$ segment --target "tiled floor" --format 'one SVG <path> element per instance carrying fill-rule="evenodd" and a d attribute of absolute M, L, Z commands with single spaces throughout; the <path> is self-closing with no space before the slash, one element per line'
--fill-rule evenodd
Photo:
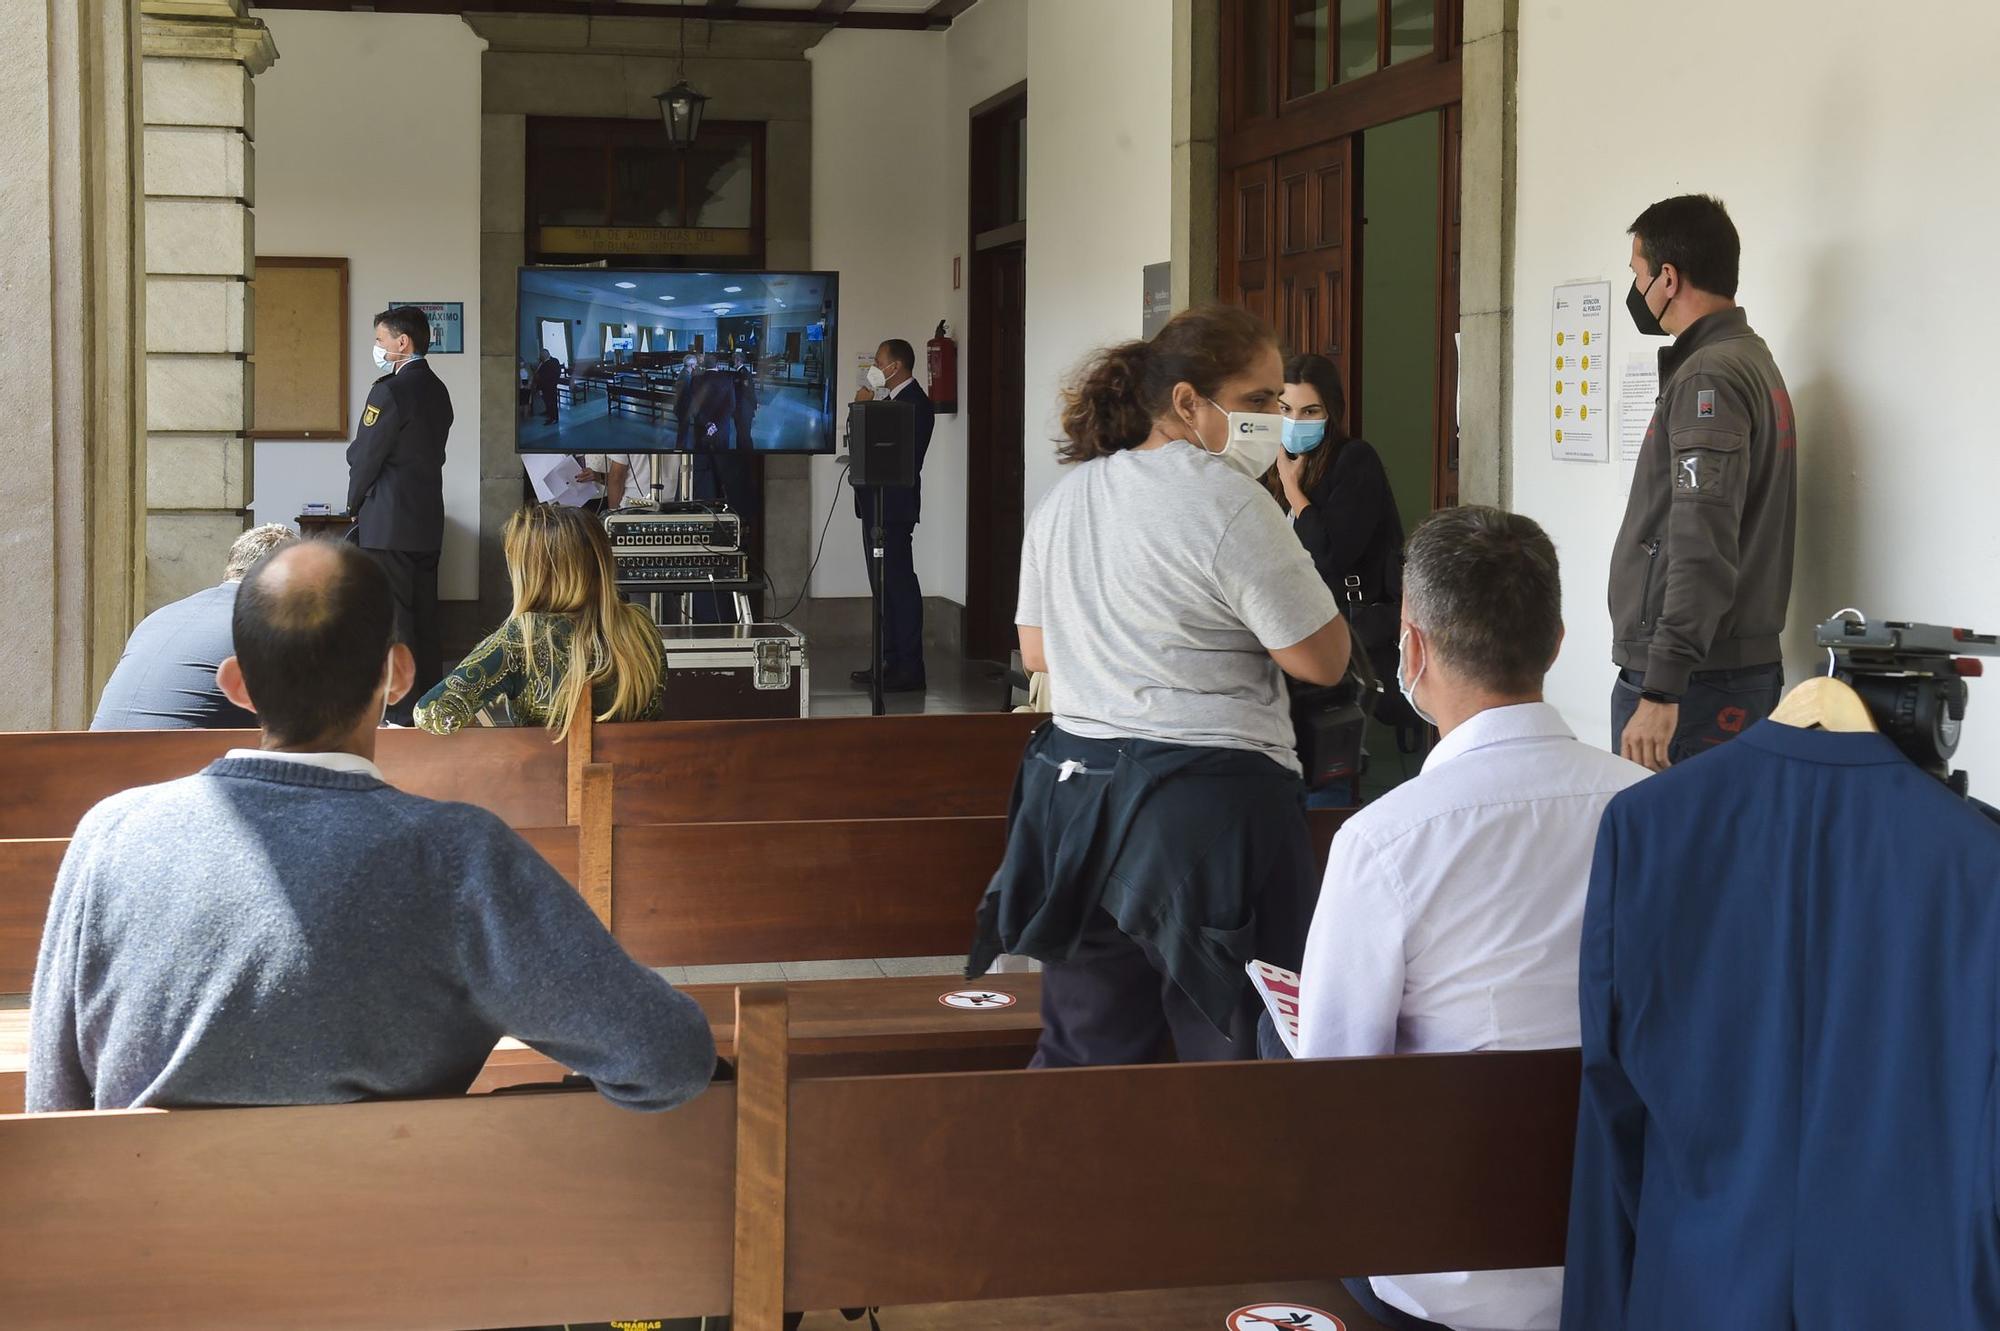
<path fill-rule="evenodd" d="M 894 693 L 885 695 L 885 711 L 890 714 L 959 713 L 1004 710 L 1007 698 L 1006 674 L 1000 666 L 986 662 L 970 662 L 932 648 L 926 655 L 927 690 L 923 693 Z M 808 643 L 811 678 L 810 714 L 814 716 L 866 716 L 871 710 L 868 690 L 851 682 L 850 673 L 868 667 L 870 654 L 866 647 L 825 647 Z"/>

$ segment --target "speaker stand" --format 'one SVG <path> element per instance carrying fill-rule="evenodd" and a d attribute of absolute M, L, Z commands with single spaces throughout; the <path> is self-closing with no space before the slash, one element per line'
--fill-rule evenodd
<path fill-rule="evenodd" d="M 883 490 L 879 486 L 873 488 L 870 558 L 872 592 L 871 599 L 871 645 L 872 657 L 870 690 L 871 716 L 885 715 L 883 670 L 883 609 L 885 589 L 885 538 L 883 514 Z"/>

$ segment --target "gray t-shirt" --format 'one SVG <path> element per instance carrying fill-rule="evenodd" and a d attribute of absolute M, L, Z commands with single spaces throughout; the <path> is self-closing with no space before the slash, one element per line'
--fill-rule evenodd
<path fill-rule="evenodd" d="M 1181 441 L 1152 451 L 1125 451 L 1076 465 L 1038 506 L 1025 533 L 1016 623 L 1042 628 L 1058 726 L 1088 738 L 1136 738 L 1260 751 L 1298 772 L 1284 677 L 1266 650 L 1296 645 L 1338 616 L 1336 602 L 1268 491 L 1223 462 Z"/>

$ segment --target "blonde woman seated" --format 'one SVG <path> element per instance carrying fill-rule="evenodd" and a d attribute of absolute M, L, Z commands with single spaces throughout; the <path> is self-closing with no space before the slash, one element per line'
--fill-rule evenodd
<path fill-rule="evenodd" d="M 578 706 L 586 703 L 598 721 L 649 720 L 659 716 L 664 685 L 664 658 L 659 633 L 644 610 L 619 600 L 610 543 L 596 516 L 576 508 L 541 505 L 521 509 L 508 520 L 502 537 L 513 593 L 510 617 L 415 705 L 416 726 L 444 735 L 473 723 L 482 712 L 505 705 L 516 724 L 543 724 L 565 739 Z"/>

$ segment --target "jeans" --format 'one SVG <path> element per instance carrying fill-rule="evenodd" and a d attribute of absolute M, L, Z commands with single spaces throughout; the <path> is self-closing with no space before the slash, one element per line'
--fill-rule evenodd
<path fill-rule="evenodd" d="M 1774 711 L 1783 693 L 1783 666 L 1775 663 L 1732 670 L 1694 672 L 1680 701 L 1677 728 L 1669 746 L 1668 759 L 1674 764 L 1721 745 Z M 1619 752 L 1625 727 L 1637 710 L 1644 676 L 1641 671 L 1621 670 L 1613 688 L 1611 701 L 1612 749 Z"/>

